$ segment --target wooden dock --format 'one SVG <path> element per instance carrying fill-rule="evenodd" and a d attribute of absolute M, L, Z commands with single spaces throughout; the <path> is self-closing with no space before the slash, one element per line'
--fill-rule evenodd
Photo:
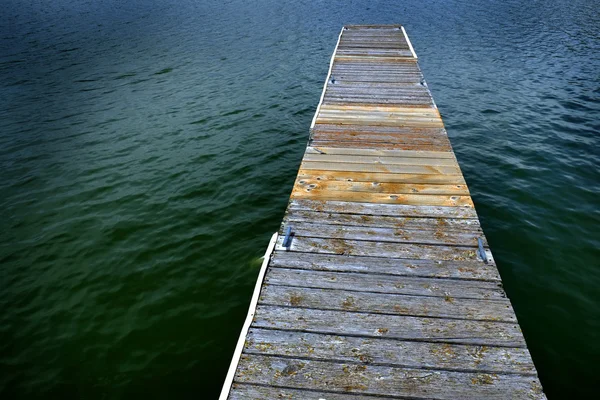
<path fill-rule="evenodd" d="M 468 189 L 448 139 L 443 122 L 422 75 L 414 51 L 402 26 L 347 26 L 341 31 L 318 109 L 312 124 L 309 143 L 301 164 L 279 235 L 274 235 L 261 271 L 249 313 L 220 399 L 270 399 L 360 400 L 393 399 L 545 399 L 542 388 L 512 307 L 503 290 L 501 280 L 481 227 Z"/>

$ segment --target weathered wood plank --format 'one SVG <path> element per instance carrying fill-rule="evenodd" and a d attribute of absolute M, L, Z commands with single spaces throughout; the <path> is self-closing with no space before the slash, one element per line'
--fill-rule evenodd
<path fill-rule="evenodd" d="M 419 98 L 430 102 L 431 98 L 428 96 L 427 89 L 423 87 L 419 87 L 414 84 L 384 88 L 379 83 L 379 87 L 374 87 L 375 83 L 368 85 L 359 85 L 355 83 L 349 85 L 345 85 L 343 80 L 337 81 L 336 85 L 326 90 L 326 97 L 332 96 L 343 97 L 360 97 L 379 98 L 380 101 L 382 97 L 377 95 L 381 92 L 386 95 L 386 100 L 397 98 L 398 99 L 404 99 Z M 383 107 L 396 108 L 401 106 L 360 106 L 352 105 L 358 107 Z M 415 109 L 419 109 L 424 107 L 409 107 Z"/>
<path fill-rule="evenodd" d="M 411 106 L 411 108 L 419 109 L 423 107 L 432 105 L 431 99 L 423 93 L 423 91 L 403 89 L 393 89 L 387 90 L 388 93 L 384 101 L 377 95 L 378 89 L 351 87 L 348 88 L 339 88 L 327 90 L 325 95 L 324 104 L 335 106 L 342 106 L 341 100 L 346 99 L 352 99 L 365 101 L 370 100 L 381 101 L 385 102 L 390 101 L 394 101 L 400 103 L 404 102 L 408 103 L 414 101 L 419 101 L 423 102 L 423 106 L 419 107 Z M 359 107 L 396 107 L 399 105 L 354 104 L 350 104 Z M 332 105 L 330 100 L 336 100 L 338 103 Z"/>
<path fill-rule="evenodd" d="M 352 182 L 368 182 L 391 183 L 435 184 L 458 185 L 464 185 L 466 184 L 462 175 L 456 174 L 399 174 L 387 173 L 365 172 L 339 171 L 315 170 L 309 170 L 299 169 L 297 180 L 337 181 Z"/>
<path fill-rule="evenodd" d="M 343 79 L 337 78 L 334 75 L 335 83 L 331 85 L 326 89 L 326 93 L 333 93 L 342 94 L 346 93 L 363 94 L 381 94 L 385 95 L 380 97 L 395 96 L 393 95 L 412 93 L 419 96 L 424 95 L 431 99 L 431 98 L 428 94 L 427 88 L 421 85 L 420 82 L 398 82 L 394 83 L 364 82 L 348 82 Z M 392 108 L 407 108 L 403 106 L 395 106 Z M 423 106 L 422 108 L 432 108 Z M 412 109 L 415 107 L 409 107 Z"/>
<path fill-rule="evenodd" d="M 352 142 L 354 147 L 363 147 L 363 143 L 378 142 L 392 143 L 405 146 L 410 149 L 419 150 L 438 150 L 427 148 L 433 146 L 442 147 L 442 151 L 450 150 L 450 143 L 446 135 L 424 135 L 418 131 L 413 134 L 405 134 L 401 136 L 387 133 L 353 133 L 331 132 L 320 132 L 318 131 L 313 133 L 312 140 L 329 141 Z M 318 124 L 315 126 L 318 128 Z"/>
<path fill-rule="evenodd" d="M 385 72 L 413 74 L 423 76 L 423 75 L 416 63 L 412 62 L 390 63 L 359 62 L 357 61 L 353 62 L 347 61 L 348 62 L 335 63 L 332 69 L 333 72 L 340 71 L 360 71 L 367 74 L 372 72 L 375 73 Z"/>
<path fill-rule="evenodd" d="M 398 78 L 411 77 L 417 78 L 415 84 L 419 84 L 423 77 L 422 73 L 412 66 L 406 63 L 400 64 L 392 64 L 388 63 L 381 65 L 372 63 L 369 65 L 357 65 L 335 66 L 332 70 L 333 77 L 337 80 L 341 76 L 339 75 L 350 74 L 359 76 L 362 75 L 366 80 L 381 76 L 388 75 Z M 403 83 L 402 79 L 389 82 L 394 84 Z M 373 82 L 377 82 L 376 78 Z"/>
<path fill-rule="evenodd" d="M 410 229 L 405 227 L 399 228 L 352 226 L 329 224 L 327 220 L 322 221 L 314 220 L 310 222 L 298 222 L 293 224 L 293 231 L 294 237 L 303 237 L 333 239 L 341 239 L 398 243 L 437 244 L 451 246 L 478 246 L 478 239 L 482 239 L 483 246 L 488 247 L 487 241 L 480 229 L 474 227 L 470 230 L 454 230 L 448 229 L 444 226 L 439 226 L 435 229 Z M 284 226 L 283 224 L 279 234 L 284 235 Z M 286 223 L 286 227 L 291 225 Z"/>
<path fill-rule="evenodd" d="M 416 116 L 432 118 L 441 118 L 438 109 L 428 107 L 418 108 L 396 107 L 361 107 L 349 105 L 350 106 L 332 106 L 322 105 L 319 113 L 346 113 L 351 112 L 352 114 L 357 116 L 363 114 L 373 114 L 380 113 L 386 115 L 392 114 L 397 117 L 404 116 L 410 117 L 412 116 Z"/>
<path fill-rule="evenodd" d="M 475 209 L 470 207 L 423 206 L 415 206 L 403 204 L 377 204 L 339 201 L 326 201 L 299 199 L 291 199 L 288 207 L 291 210 L 305 210 L 325 212 L 346 213 L 352 214 L 367 215 L 407 217 L 457 218 L 478 218 Z"/>
<path fill-rule="evenodd" d="M 337 272 L 353 272 L 357 273 L 434 278 L 446 278 L 500 282 L 501 280 L 495 265 L 482 263 L 481 261 L 450 261 L 407 259 L 395 259 L 380 257 L 363 257 L 326 254 L 302 253 L 283 251 L 274 251 L 270 266 L 291 269 L 298 269 Z"/>
<path fill-rule="evenodd" d="M 357 48 L 363 50 L 379 50 L 380 46 L 385 46 L 384 48 L 390 47 L 404 50 L 403 54 L 413 61 L 411 49 L 406 42 L 402 40 L 401 35 L 360 34 L 351 34 L 347 36 L 343 36 L 339 43 L 336 55 L 342 54 L 340 50 Z"/>
<path fill-rule="evenodd" d="M 403 103 L 410 104 L 415 108 L 420 108 L 413 105 L 421 103 L 424 106 L 433 105 L 431 99 L 421 93 L 415 91 L 399 90 L 394 90 L 383 100 L 375 94 L 376 90 L 364 89 L 341 89 L 339 90 L 328 90 L 325 95 L 324 104 L 331 105 L 343 105 L 345 100 L 348 100 L 348 104 L 363 107 L 381 107 L 385 106 L 390 107 L 396 106 Z M 359 102 L 365 103 L 360 104 Z"/>
<path fill-rule="evenodd" d="M 338 335 L 368 337 L 383 337 L 402 340 L 411 340 L 444 343 L 455 343 L 486 346 L 511 347 L 525 347 L 525 343 L 518 325 L 501 322 L 432 318 L 391 315 L 372 314 L 344 311 L 337 311 L 282 307 L 262 305 L 257 311 L 255 316 L 254 327 L 261 328 L 287 330 Z"/>
<path fill-rule="evenodd" d="M 412 53 L 407 49 L 384 49 L 380 48 L 370 49 L 366 48 L 338 47 L 338 49 L 336 57 L 353 57 L 357 56 L 361 57 L 365 56 L 390 57 L 412 57 Z"/>
<path fill-rule="evenodd" d="M 457 160 L 452 152 L 407 151 L 405 150 L 377 150 L 357 148 L 350 148 L 320 147 L 308 146 L 306 150 L 306 154 L 327 154 L 350 155 L 356 155 L 390 157 L 402 157 L 406 158 L 410 157 L 419 158 L 448 159 Z"/>
<path fill-rule="evenodd" d="M 260 384 L 269 386 L 331 391 L 339 393 L 352 393 L 378 395 L 392 395 L 397 398 L 474 399 L 544 399 L 542 389 L 535 377 L 516 375 L 492 374 L 427 370 L 373 365 L 292 359 L 271 356 L 243 355 L 237 377 L 239 382 Z"/>
<path fill-rule="evenodd" d="M 449 141 L 442 143 L 439 142 L 423 144 L 406 142 L 399 143 L 386 141 L 376 142 L 365 141 L 360 143 L 361 148 L 376 149 L 389 149 L 410 150 L 441 151 L 446 151 L 451 149 Z M 356 147 L 357 141 L 346 141 L 324 140 L 312 140 L 311 142 L 316 146 L 331 146 L 352 148 Z"/>
<path fill-rule="evenodd" d="M 336 55 L 341 55 L 352 50 L 360 50 L 367 54 L 379 54 L 381 50 L 401 50 L 403 55 L 412 55 L 410 48 L 406 42 L 398 40 L 400 36 L 398 35 L 350 35 L 341 38 L 337 48 Z M 384 52 L 383 55 L 388 54 Z"/>
<path fill-rule="evenodd" d="M 348 64 L 345 66 L 335 66 L 332 70 L 333 78 L 338 79 L 343 74 L 362 75 L 368 82 L 368 79 L 375 78 L 385 75 L 393 76 L 398 78 L 409 77 L 413 77 L 417 78 L 415 84 L 419 84 L 423 77 L 422 73 L 417 69 L 407 63 L 397 64 L 393 64 L 389 63 L 383 64 L 370 63 L 370 65 L 364 65 Z M 389 82 L 395 84 L 401 83 L 402 79 Z M 378 81 L 376 79 L 372 82 Z"/>
<path fill-rule="evenodd" d="M 331 154 L 311 153 L 306 153 L 303 159 L 304 161 L 325 162 L 350 163 L 357 163 L 395 165 L 414 165 L 437 166 L 444 166 L 459 167 L 455 159 L 447 158 L 441 158 L 437 159 L 431 158 L 404 157 L 384 156 L 360 155 Z"/>
<path fill-rule="evenodd" d="M 435 145 L 443 145 L 445 148 L 441 151 L 450 151 L 450 144 L 445 130 L 438 128 L 417 128 L 413 129 L 403 126 L 351 125 L 334 125 L 317 123 L 313 128 L 311 137 L 313 140 L 348 141 L 354 141 L 354 148 L 363 148 L 362 142 L 387 142 L 414 146 Z"/>
<path fill-rule="evenodd" d="M 410 62 L 414 61 L 414 59 L 408 50 L 402 54 L 392 54 L 388 55 L 378 54 L 369 54 L 365 53 L 359 54 L 360 53 L 350 54 L 340 54 L 335 56 L 335 61 L 339 62 L 350 61 L 354 62 L 355 61 L 378 62 L 376 63 L 385 62 L 395 63 L 400 62 Z"/>
<path fill-rule="evenodd" d="M 412 82 L 416 83 L 423 79 L 419 76 L 405 75 L 407 76 L 397 76 L 389 74 L 382 73 L 378 74 L 366 75 L 361 73 L 347 72 L 338 72 L 335 76 L 336 79 L 341 79 L 350 82 Z"/>
<path fill-rule="evenodd" d="M 294 237 L 290 247 L 290 251 L 315 253 L 349 255 L 364 256 L 378 256 L 394 258 L 417 259 L 448 260 L 462 261 L 465 260 L 479 260 L 475 247 L 430 245 L 424 244 L 400 243 L 392 243 L 369 241 L 337 239 L 329 239 L 305 237 Z M 279 238 L 277 249 L 283 249 L 281 245 L 283 238 Z"/>
<path fill-rule="evenodd" d="M 378 101 L 370 99 L 359 99 L 336 98 L 326 101 L 329 103 L 336 104 L 345 103 L 349 103 L 359 105 L 395 105 L 405 103 L 410 105 L 419 106 L 432 103 L 425 102 L 420 100 L 398 100 L 382 101 Z"/>
<path fill-rule="evenodd" d="M 413 75 L 423 77 L 423 75 L 414 63 L 380 63 L 380 64 L 371 62 L 369 63 L 355 63 L 345 62 L 347 63 L 336 64 L 332 69 L 332 73 L 349 72 L 353 73 L 356 72 L 360 72 L 367 75 L 374 74 L 374 75 L 383 73 L 398 74 Z"/>
<path fill-rule="evenodd" d="M 321 193 L 336 191 L 379 193 L 395 194 L 393 193 L 410 194 L 464 196 L 470 195 L 466 185 L 428 183 L 424 184 L 400 183 L 350 181 L 329 180 L 302 178 L 298 178 L 293 190 L 293 197 L 295 192 L 302 191 L 310 192 L 314 197 Z"/>
<path fill-rule="evenodd" d="M 345 95 L 341 96 L 337 96 L 327 95 L 324 100 L 327 104 L 352 104 L 364 106 L 372 105 L 381 106 L 389 105 L 390 106 L 402 104 L 414 106 L 430 105 L 434 103 L 421 97 L 395 97 L 384 100 L 371 96 L 349 96 Z"/>
<path fill-rule="evenodd" d="M 419 296 L 388 294 L 365 292 L 347 292 L 342 290 L 324 289 L 270 285 L 265 285 L 262 290 L 259 304 L 278 306 L 289 306 L 325 310 L 354 311 L 380 314 L 463 319 L 496 321 L 516 323 L 516 318 L 510 303 L 507 299 L 497 300 L 489 300 L 454 298 L 449 296 L 441 297 Z"/>
<path fill-rule="evenodd" d="M 295 222 L 300 223 L 317 223 L 334 225 L 406 229 L 414 230 L 416 229 L 431 233 L 441 229 L 447 232 L 481 232 L 480 222 L 475 219 L 469 219 L 427 218 L 416 218 L 377 216 L 360 215 L 301 210 L 289 210 L 284 217 L 284 225 L 290 224 L 296 226 Z"/>
<path fill-rule="evenodd" d="M 344 80 L 336 80 L 336 86 L 326 89 L 326 96 L 338 96 L 342 97 L 347 96 L 366 96 L 371 97 L 375 96 L 381 98 L 378 94 L 382 91 L 387 99 L 394 98 L 411 98 L 416 97 L 431 100 L 425 87 L 420 87 L 415 83 L 385 87 L 380 83 L 360 84 L 356 83 L 346 84 Z M 354 106 L 364 108 L 370 107 L 407 108 L 418 110 L 424 108 L 432 108 L 431 106 L 415 107 L 393 106 L 361 106 L 351 105 Z M 344 105 L 335 105 L 341 107 Z"/>
<path fill-rule="evenodd" d="M 389 120 L 396 122 L 409 122 L 416 121 L 441 123 L 441 120 L 437 112 L 422 112 L 426 109 L 436 111 L 434 108 L 412 107 L 401 107 L 405 111 L 383 110 L 375 110 L 374 108 L 389 108 L 392 109 L 397 107 L 369 106 L 371 107 L 351 105 L 343 106 L 323 104 L 318 119 L 333 119 L 337 118 L 350 121 L 358 125 L 362 125 L 370 120 L 379 121 Z M 352 110 L 351 108 L 373 108 L 372 110 Z M 381 125 L 376 123 L 372 125 Z M 406 111 L 407 110 L 415 110 L 413 111 Z M 323 109 L 326 105 L 328 107 Z M 339 109 L 332 109 L 334 107 Z"/>
<path fill-rule="evenodd" d="M 335 272 L 281 268 L 270 268 L 266 275 L 265 282 L 271 285 L 280 285 L 302 288 L 309 288 L 332 289 L 356 293 L 365 292 L 420 296 L 431 296 L 440 297 L 450 302 L 456 298 L 482 300 L 504 300 L 506 297 L 499 283 L 473 280 L 459 280 L 402 276 L 392 276 L 346 272 Z"/>
<path fill-rule="evenodd" d="M 412 165 L 384 164 L 371 164 L 351 163 L 331 162 L 309 161 L 303 161 L 301 165 L 302 169 L 318 170 L 339 171 L 370 172 L 395 173 L 416 174 L 448 174 L 453 175 L 460 174 L 460 168 L 451 166 Z"/>
<path fill-rule="evenodd" d="M 417 60 L 412 57 L 412 55 L 396 56 L 358 55 L 336 55 L 334 59 L 335 62 L 372 62 L 376 63 L 387 62 L 391 63 L 408 62 L 414 62 Z"/>
<path fill-rule="evenodd" d="M 244 353 L 292 357 L 305 357 L 316 360 L 328 360 L 407 367 L 492 373 L 514 373 L 526 375 L 535 375 L 535 368 L 527 349 L 523 348 L 487 347 L 454 344 L 400 341 L 387 339 L 382 337 L 367 338 L 261 329 L 257 328 L 249 331 Z"/>
<path fill-rule="evenodd" d="M 326 114 L 317 116 L 317 123 L 336 124 L 373 125 L 403 127 L 443 127 L 443 123 L 439 119 L 433 118 L 398 118 L 388 117 L 384 115 L 374 115 L 370 117 L 363 116 L 362 118 L 356 120 L 353 116 L 347 115 L 336 115 Z"/>
<path fill-rule="evenodd" d="M 352 100 L 356 102 L 360 101 L 365 102 L 371 101 L 376 103 L 370 104 L 364 104 L 348 103 L 358 107 L 393 107 L 398 106 L 393 104 L 377 104 L 377 102 L 384 103 L 410 103 L 412 107 L 416 109 L 432 105 L 431 99 L 421 93 L 415 91 L 399 90 L 390 91 L 390 94 L 383 100 L 375 94 L 376 89 L 341 89 L 337 90 L 328 90 L 325 95 L 324 104 L 331 105 L 344 105 L 343 100 Z M 413 105 L 418 102 L 423 102 L 423 106 L 419 107 Z"/>
<path fill-rule="evenodd" d="M 462 195 L 432 195 L 422 194 L 386 193 L 340 191 L 329 190 L 327 191 L 293 190 L 291 197 L 307 199 L 337 201 L 379 203 L 416 205 L 470 207 L 474 207 L 470 196 Z"/>
<path fill-rule="evenodd" d="M 229 397 L 230 400 L 254 400 L 283 399 L 290 400 L 294 399 L 311 400 L 381 400 L 382 396 L 367 396 L 345 393 L 335 393 L 310 390 L 293 389 L 269 386 L 256 385 L 243 383 L 234 383 L 233 386 L 234 389 Z"/>
<path fill-rule="evenodd" d="M 342 134 L 339 135 L 326 133 L 316 133 L 311 139 L 311 144 L 315 146 L 355 147 L 360 143 L 361 148 L 370 148 L 375 145 L 378 148 L 386 148 L 419 151 L 447 151 L 451 149 L 450 143 L 447 137 L 413 138 L 391 138 L 387 135 L 383 134 L 375 134 L 362 138 L 363 134 L 359 136 Z"/>
<path fill-rule="evenodd" d="M 352 126 L 336 124 L 319 124 L 313 127 L 313 134 L 326 132 L 337 133 L 351 133 L 349 134 L 369 133 L 392 134 L 413 136 L 416 134 L 420 134 L 425 137 L 436 136 L 442 135 L 443 136 L 447 136 L 445 129 L 441 128 L 417 128 L 395 127 L 391 127 L 372 125 L 356 125 Z M 393 136 L 400 140 L 400 136 Z"/>

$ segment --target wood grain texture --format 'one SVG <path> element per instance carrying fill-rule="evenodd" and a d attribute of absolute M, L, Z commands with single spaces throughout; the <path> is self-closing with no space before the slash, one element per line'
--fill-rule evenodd
<path fill-rule="evenodd" d="M 488 300 L 456 298 L 451 297 L 419 296 L 388 294 L 364 292 L 350 292 L 334 289 L 324 289 L 270 285 L 265 285 L 262 291 L 259 304 L 282 306 L 300 307 L 325 310 L 354 311 L 378 314 L 448 318 L 516 323 L 516 318 L 514 312 L 508 300 Z"/>
<path fill-rule="evenodd" d="M 466 185 L 456 184 L 430 183 L 419 184 L 411 183 L 394 183 L 371 181 L 343 181 L 335 180 L 331 181 L 319 179 L 299 178 L 295 185 L 294 192 L 299 191 L 312 192 L 312 195 L 335 191 L 377 193 L 383 193 L 392 194 L 396 193 L 409 194 L 420 194 L 469 196 L 470 194 Z"/>
<path fill-rule="evenodd" d="M 306 154 L 327 154 L 350 155 L 376 156 L 385 157 L 403 157 L 443 159 L 448 159 L 457 160 L 452 152 L 440 152 L 418 151 L 392 150 L 379 150 L 355 148 L 347 149 L 349 148 L 320 147 L 308 146 L 306 150 Z"/>
<path fill-rule="evenodd" d="M 287 330 L 338 335 L 368 337 L 385 337 L 399 340 L 420 341 L 443 343 L 456 343 L 485 346 L 512 347 L 526 347 L 519 325 L 501 322 L 416 317 L 408 316 L 374 314 L 346 311 L 337 311 L 282 307 L 262 305 L 257 311 L 253 326 L 259 328 Z"/>
<path fill-rule="evenodd" d="M 312 139 L 311 143 L 316 146 L 334 146 L 342 148 L 354 148 L 359 144 L 361 148 L 374 149 L 388 149 L 424 151 L 447 151 L 451 149 L 449 142 L 447 140 L 443 141 L 439 140 L 431 141 L 427 143 L 415 143 L 408 141 L 397 142 L 395 141 L 363 141 L 359 142 L 355 140 L 334 140 Z"/>
<path fill-rule="evenodd" d="M 328 190 L 326 191 L 293 189 L 291 198 L 353 202 L 359 202 L 383 204 L 383 203 L 396 204 L 435 206 L 474 207 L 471 198 L 467 195 L 462 196 L 458 195 L 443 195 L 409 194 L 398 192 L 385 193 L 371 192 L 341 191 Z"/>
<path fill-rule="evenodd" d="M 296 199 L 291 199 L 289 205 L 289 209 L 306 210 L 311 210 L 323 212 L 332 212 L 364 215 L 389 216 L 420 217 L 447 218 L 478 218 L 474 208 L 467 207 L 427 206 L 416 206 L 404 204 L 373 204 L 342 201 L 327 201 Z"/>
<path fill-rule="evenodd" d="M 354 154 L 350 155 L 342 154 L 334 154 L 308 153 L 303 157 L 303 161 L 326 162 L 349 163 L 353 164 L 358 163 L 370 164 L 401 165 L 415 165 L 438 166 L 445 166 L 458 167 L 456 160 L 449 158 L 429 158 L 407 157 L 386 156 L 364 155 Z"/>
<path fill-rule="evenodd" d="M 447 370 L 495 373 L 513 373 L 527 375 L 535 375 L 535 369 L 529 353 L 526 348 L 488 347 L 442 343 L 415 342 L 391 340 L 383 337 L 368 338 L 286 331 L 271 330 L 256 328 L 250 330 L 245 347 L 245 353 L 294 357 L 305 357 L 316 360 L 335 360 L 339 362 L 349 362 Z"/>
<path fill-rule="evenodd" d="M 456 298 L 482 300 L 504 300 L 506 297 L 499 283 L 473 280 L 458 280 L 435 278 L 427 278 L 404 276 L 387 276 L 371 274 L 362 274 L 350 272 L 336 272 L 279 268 L 270 268 L 264 282 L 271 285 L 282 285 L 291 287 L 306 288 L 332 289 L 355 293 L 366 292 L 390 294 L 438 297 L 449 302 Z"/>
<path fill-rule="evenodd" d="M 292 399 L 305 400 L 321 400 L 325 399 L 330 400 L 379 400 L 383 397 L 377 396 L 366 396 L 347 393 L 335 393 L 310 390 L 293 389 L 287 388 L 239 383 L 234 383 L 232 392 L 228 399 L 235 400 L 255 400 L 278 399 L 284 399 L 288 400 Z"/>
<path fill-rule="evenodd" d="M 481 230 L 477 229 L 467 230 L 455 230 L 447 229 L 445 225 L 439 226 L 436 230 L 416 228 L 412 229 L 404 227 L 388 227 L 358 226 L 334 224 L 314 221 L 310 223 L 302 222 L 298 222 L 293 225 L 293 231 L 294 237 L 301 237 L 341 239 L 397 243 L 411 243 L 456 246 L 465 246 L 478 247 L 478 239 L 481 239 L 484 247 L 488 247 L 487 242 Z M 282 229 L 279 234 L 284 235 L 284 230 Z"/>
<path fill-rule="evenodd" d="M 299 252 L 364 256 L 377 256 L 393 258 L 416 259 L 445 260 L 463 261 L 467 260 L 476 261 L 479 257 L 476 252 L 477 247 L 455 246 L 447 246 L 423 244 L 403 243 L 394 243 L 371 241 L 339 239 L 303 237 L 294 237 L 289 250 Z M 286 249 L 281 246 L 283 239 L 282 237 L 278 240 L 276 249 Z"/>
<path fill-rule="evenodd" d="M 479 280 L 497 282 L 502 281 L 494 264 L 483 264 L 480 260 L 466 261 L 450 261 L 407 259 L 394 259 L 382 257 L 362 257 L 342 255 L 306 253 L 297 253 L 285 251 L 275 251 L 272 257 L 270 267 L 281 267 L 291 269 L 338 272 L 353 272 L 357 273 L 432 278 L 446 278 L 470 280 Z"/>
<path fill-rule="evenodd" d="M 460 174 L 460 168 L 456 166 L 417 165 L 407 164 L 408 165 L 394 164 L 375 164 L 353 163 L 318 161 L 307 160 L 302 162 L 301 169 L 311 169 L 333 171 L 375 172 L 388 173 L 421 174 L 448 174 L 453 175 Z"/>
<path fill-rule="evenodd" d="M 459 174 L 440 174 L 388 173 L 367 172 L 347 171 L 315 170 L 308 170 L 300 169 L 297 176 L 298 182 L 305 179 L 321 181 L 367 182 L 390 183 L 440 184 L 454 185 L 466 185 L 463 176 Z"/>
<path fill-rule="evenodd" d="M 440 218 L 394 217 L 367 215 L 360 215 L 302 210 L 289 210 L 284 217 L 284 224 L 286 225 L 295 222 L 303 223 L 352 226 L 406 229 L 423 231 L 424 233 L 428 232 L 441 230 L 445 232 L 480 232 L 480 226 L 479 221 L 474 219 L 452 218 Z"/>
<path fill-rule="evenodd" d="M 368 395 L 381 395 L 392 394 L 396 398 L 432 398 L 432 392 L 436 399 L 506 399 L 507 393 L 511 393 L 510 399 L 544 399 L 541 387 L 535 377 L 528 376 L 427 370 L 395 367 L 282 358 L 270 356 L 243 355 L 237 377 L 239 382 L 267 385 L 273 387 L 291 387 L 303 389 L 331 391 L 340 394 L 354 393 Z"/>

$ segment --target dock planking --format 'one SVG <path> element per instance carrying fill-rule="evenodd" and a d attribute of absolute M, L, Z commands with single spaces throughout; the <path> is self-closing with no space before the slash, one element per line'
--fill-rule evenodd
<path fill-rule="evenodd" d="M 401 25 L 378 26 L 345 26 L 340 33 L 320 102 L 311 126 L 309 143 L 300 166 L 281 228 L 272 240 L 259 277 L 251 305 L 220 399 L 482 399 L 546 399 L 510 301 L 506 297 L 494 260 L 482 230 L 469 191 L 445 131 L 444 124 L 417 63 L 417 57 Z M 485 252 L 485 262 L 478 250 L 480 240 Z M 288 228 L 291 232 L 291 242 L 284 243 Z"/>

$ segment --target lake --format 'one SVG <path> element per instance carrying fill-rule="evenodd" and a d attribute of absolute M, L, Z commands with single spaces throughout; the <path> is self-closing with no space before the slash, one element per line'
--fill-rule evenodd
<path fill-rule="evenodd" d="M 6 0 L 0 21 L 0 300 L 0 398 L 61 398 L 65 399 L 186 398 L 216 399 L 228 368 L 269 238 L 279 227 L 305 146 L 339 31 L 344 24 L 404 24 L 419 57 L 422 70 L 440 110 L 509 295 L 549 399 L 595 397 L 600 345 L 600 146 L 600 8 L 594 0 L 504 1 L 306 1 L 179 0 L 27 1 Z"/>

